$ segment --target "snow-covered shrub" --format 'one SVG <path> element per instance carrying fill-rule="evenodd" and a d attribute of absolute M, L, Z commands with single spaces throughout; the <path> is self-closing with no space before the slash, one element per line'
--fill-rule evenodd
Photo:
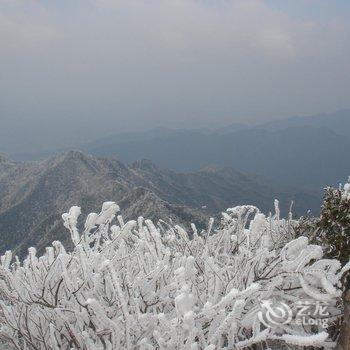
<path fill-rule="evenodd" d="M 339 259 L 342 264 L 346 264 L 349 260 L 350 256 L 350 177 L 349 180 L 345 185 L 338 188 L 328 187 L 325 189 L 319 217 L 307 218 L 302 218 L 298 224 L 298 231 L 310 237 L 314 242 L 321 243 L 326 249 L 326 255 L 331 258 Z"/>
<path fill-rule="evenodd" d="M 298 232 L 308 236 L 312 242 L 322 244 L 326 257 L 332 259 L 337 258 L 345 268 L 350 258 L 350 180 L 343 186 L 338 186 L 340 188 L 326 187 L 319 217 L 309 218 L 301 218 L 298 223 L 296 228 Z M 349 272 L 343 274 L 342 278 L 342 282 L 345 287 L 343 295 L 343 302 L 344 310 L 343 317 L 333 331 L 335 338 L 339 332 L 338 342 L 338 349 L 345 350 L 350 348 L 350 277 Z"/>
<path fill-rule="evenodd" d="M 118 224 L 113 224 L 119 208 L 114 202 L 106 202 L 100 214 L 91 214 L 87 217 L 84 230 L 80 234 L 77 225 L 80 208 L 74 207 L 63 217 L 65 226 L 69 229 L 75 249 L 67 253 L 61 243 L 56 240 L 43 256 L 37 257 L 35 249 L 31 248 L 25 262 L 13 261 L 10 251 L 1 258 L 0 279 L 0 334 L 12 347 L 42 349 L 216 349 L 247 349 L 254 344 L 265 349 L 271 341 L 280 341 L 290 344 L 332 347 L 327 338 L 327 334 L 321 326 L 297 325 L 292 314 L 290 321 L 265 325 L 261 317 L 264 306 L 274 303 L 282 303 L 293 310 L 300 300 L 327 302 L 331 317 L 339 314 L 340 280 L 343 273 L 337 260 L 322 259 L 322 247 L 309 244 L 306 237 L 293 238 L 293 221 L 280 219 L 278 214 L 267 218 L 253 206 L 242 206 L 227 210 L 218 229 L 214 230 L 212 220 L 207 231 L 198 232 L 193 224 L 191 234 L 178 226 L 174 226 L 161 222 L 156 226 L 150 221 L 142 218 L 124 223 L 121 217 L 117 217 Z"/>

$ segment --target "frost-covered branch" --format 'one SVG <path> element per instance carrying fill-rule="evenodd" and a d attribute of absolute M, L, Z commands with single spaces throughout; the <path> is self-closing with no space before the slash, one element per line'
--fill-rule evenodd
<path fill-rule="evenodd" d="M 162 224 L 155 226 L 152 221 L 141 218 L 125 223 L 121 219 L 114 221 L 119 208 L 114 202 L 106 202 L 103 206 L 100 214 L 89 214 L 82 233 L 77 226 L 80 208 L 74 207 L 63 216 L 65 226 L 70 232 L 75 249 L 67 253 L 61 243 L 56 241 L 48 248 L 43 256 L 38 257 L 34 248 L 29 249 L 28 257 L 21 264 L 17 259 L 13 263 L 10 251 L 1 257 L 0 278 L 0 336 L 13 348 L 53 349 L 64 348 L 87 349 L 245 349 L 255 344 L 263 345 L 275 340 L 298 345 L 327 346 L 327 333 L 319 326 L 298 325 L 292 318 L 288 324 L 281 323 L 266 326 L 258 316 L 266 302 L 281 302 L 293 310 L 300 300 L 326 301 L 332 317 L 339 315 L 340 282 L 343 271 L 338 260 L 322 259 L 323 253 L 321 247 L 309 244 L 306 237 L 293 238 L 292 222 L 275 216 L 267 217 L 251 206 L 241 206 L 227 210 L 218 229 L 199 233 L 192 224 L 193 232 L 188 232 L 181 227 Z"/>

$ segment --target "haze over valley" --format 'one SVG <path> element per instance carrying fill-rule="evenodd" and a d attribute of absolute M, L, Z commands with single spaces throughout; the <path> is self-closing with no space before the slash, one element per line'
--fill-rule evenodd
<path fill-rule="evenodd" d="M 189 220 L 204 228 L 211 216 L 219 217 L 220 212 L 229 207 L 245 204 L 256 205 L 266 214 L 274 211 L 274 200 L 279 199 L 282 214 L 286 215 L 291 207 L 295 216 L 318 215 L 323 187 L 336 186 L 350 175 L 350 163 L 346 161 L 350 147 L 350 110 L 345 110 L 334 113 L 307 117 L 297 117 L 255 125 L 236 123 L 222 128 L 182 129 L 158 128 L 138 132 L 118 133 L 81 145 L 74 152 L 67 148 L 31 150 L 20 153 L 13 152 L 14 159 L 2 155 L 0 162 L 0 212 L 1 250 L 12 248 L 22 255 L 30 245 L 36 245 L 40 250 L 56 238 L 68 243 L 60 217 L 63 211 L 73 205 L 80 205 L 85 212 L 96 211 L 100 202 L 111 200 L 118 202 L 126 219 L 145 214 L 156 221 L 160 218 L 183 224 Z"/>

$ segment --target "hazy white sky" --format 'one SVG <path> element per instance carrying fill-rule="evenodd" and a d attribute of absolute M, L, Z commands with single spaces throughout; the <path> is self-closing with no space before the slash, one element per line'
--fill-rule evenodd
<path fill-rule="evenodd" d="M 256 121 L 330 111 L 350 107 L 350 0 L 111 0 L 0 0 L 0 149 L 6 149 L 10 143 L 67 142 L 74 134 L 79 139 L 97 137 L 104 133 L 156 125 L 193 127 L 211 124 L 223 124 L 238 121 Z"/>

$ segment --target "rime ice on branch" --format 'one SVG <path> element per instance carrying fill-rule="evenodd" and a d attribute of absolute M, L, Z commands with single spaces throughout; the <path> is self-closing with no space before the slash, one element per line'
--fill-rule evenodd
<path fill-rule="evenodd" d="M 114 221 L 119 208 L 114 202 L 103 203 L 102 213 L 88 215 L 83 232 L 79 232 L 77 225 L 80 208 L 74 207 L 63 217 L 65 226 L 70 232 L 75 249 L 67 253 L 61 243 L 56 241 L 48 248 L 43 256 L 37 257 L 33 247 L 22 265 L 18 260 L 12 263 L 11 253 L 7 252 L 1 259 L 0 286 L 1 337 L 13 348 L 56 349 L 220 349 L 246 349 L 254 344 L 259 344 L 264 348 L 272 339 L 292 344 L 331 347 L 324 329 L 292 323 L 266 327 L 257 317 L 263 301 L 282 302 L 294 309 L 295 304 L 303 300 L 327 301 L 331 315 L 339 315 L 338 305 L 340 294 L 340 263 L 336 260 L 323 260 L 321 247 L 309 244 L 306 237 L 293 238 L 293 220 L 280 219 L 278 214 L 268 218 L 251 206 L 241 206 L 226 210 L 218 229 L 214 230 L 211 222 L 207 231 L 198 232 L 192 224 L 192 232 L 160 222 L 157 226 L 141 217 L 136 221 L 123 222 L 121 217 Z"/>

